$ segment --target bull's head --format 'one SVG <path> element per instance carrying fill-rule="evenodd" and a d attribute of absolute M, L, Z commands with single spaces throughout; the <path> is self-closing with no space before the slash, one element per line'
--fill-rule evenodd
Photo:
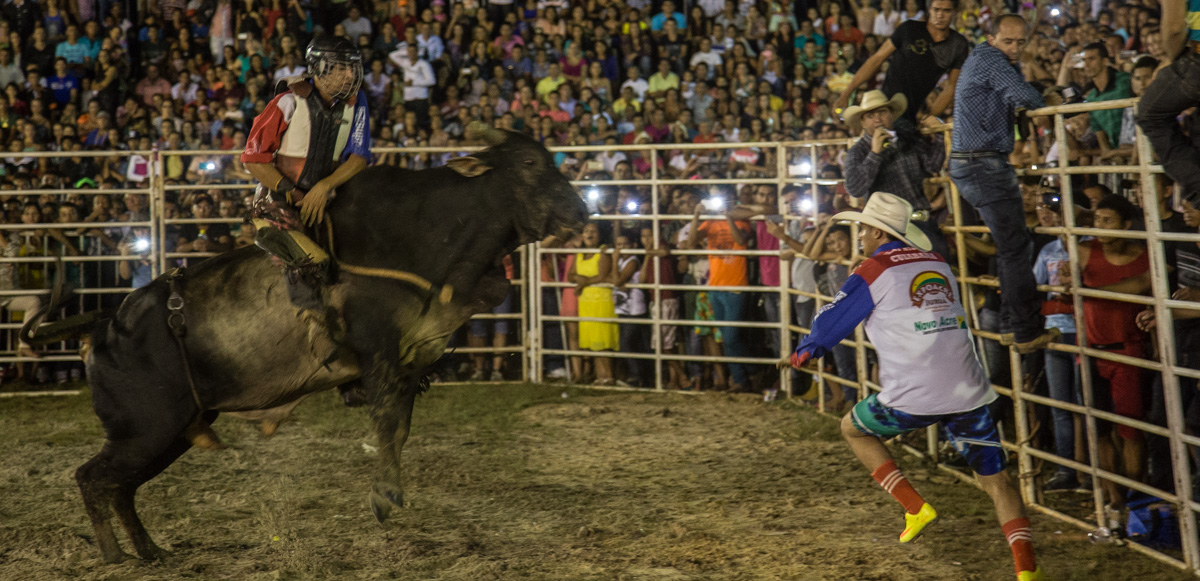
<path fill-rule="evenodd" d="M 563 228 L 578 232 L 587 218 L 585 205 L 576 190 L 555 166 L 552 154 L 539 143 L 524 134 L 493 128 L 481 122 L 473 122 L 467 127 L 466 139 L 484 142 L 489 148 L 469 156 L 452 159 L 447 165 L 459 174 L 469 177 L 486 177 L 510 190 L 519 209 L 516 223 L 521 243 L 537 241 L 550 234 L 558 234 Z"/>

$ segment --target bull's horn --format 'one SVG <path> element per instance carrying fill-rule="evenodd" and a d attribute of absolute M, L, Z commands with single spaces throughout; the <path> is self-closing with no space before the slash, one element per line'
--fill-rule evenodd
<path fill-rule="evenodd" d="M 465 133 L 466 138 L 473 141 L 477 140 L 482 141 L 490 146 L 495 146 L 503 143 L 506 138 L 504 132 L 489 125 L 481 121 L 472 121 L 467 127 Z"/>

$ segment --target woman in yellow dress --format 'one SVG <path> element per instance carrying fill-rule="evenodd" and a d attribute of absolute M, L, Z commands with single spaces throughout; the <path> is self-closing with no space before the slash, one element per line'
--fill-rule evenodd
<path fill-rule="evenodd" d="M 616 318 L 611 288 L 596 285 L 610 282 L 612 257 L 601 243 L 598 224 L 590 223 L 585 226 L 582 236 L 582 249 L 593 251 L 576 253 L 569 281 L 576 284 L 578 295 L 578 311 L 580 317 L 607 318 Z M 618 348 L 619 334 L 617 323 L 588 321 L 579 322 L 579 345 L 581 349 L 595 351 L 613 351 Z M 611 361 L 609 357 L 595 357 L 594 364 L 596 385 L 610 385 L 614 383 Z"/>

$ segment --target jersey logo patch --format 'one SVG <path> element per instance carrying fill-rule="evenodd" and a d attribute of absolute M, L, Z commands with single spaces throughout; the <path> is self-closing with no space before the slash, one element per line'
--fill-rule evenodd
<path fill-rule="evenodd" d="M 910 296 L 913 306 L 938 311 L 948 308 L 954 303 L 954 292 L 948 281 L 941 273 L 934 271 L 924 271 L 914 277 L 910 286 Z"/>
<path fill-rule="evenodd" d="M 948 330 L 967 329 L 965 317 L 953 315 L 951 316 L 940 316 L 928 321 L 922 321 L 914 322 L 914 331 L 926 335 L 936 333 Z"/>

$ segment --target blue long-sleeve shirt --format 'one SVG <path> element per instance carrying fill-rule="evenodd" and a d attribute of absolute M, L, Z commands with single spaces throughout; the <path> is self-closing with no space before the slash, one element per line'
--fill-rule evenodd
<path fill-rule="evenodd" d="M 969 152 L 990 151 L 1008 154 L 1014 149 L 1014 110 L 1019 107 L 1030 109 L 1046 106 L 1041 95 L 1025 81 L 1017 66 L 1008 61 L 1004 53 L 985 42 L 972 51 L 963 66 L 955 91 L 954 126 L 952 145 L 952 152 Z"/>
<path fill-rule="evenodd" d="M 857 270 L 849 276 L 832 302 L 822 307 L 813 319 L 810 334 L 803 339 L 796 349 L 796 353 L 810 352 L 812 360 L 822 357 L 851 334 L 858 325 L 869 317 L 875 306 L 870 290 L 870 283 Z M 903 242 L 894 241 L 880 246 L 874 255 L 906 247 Z"/>

